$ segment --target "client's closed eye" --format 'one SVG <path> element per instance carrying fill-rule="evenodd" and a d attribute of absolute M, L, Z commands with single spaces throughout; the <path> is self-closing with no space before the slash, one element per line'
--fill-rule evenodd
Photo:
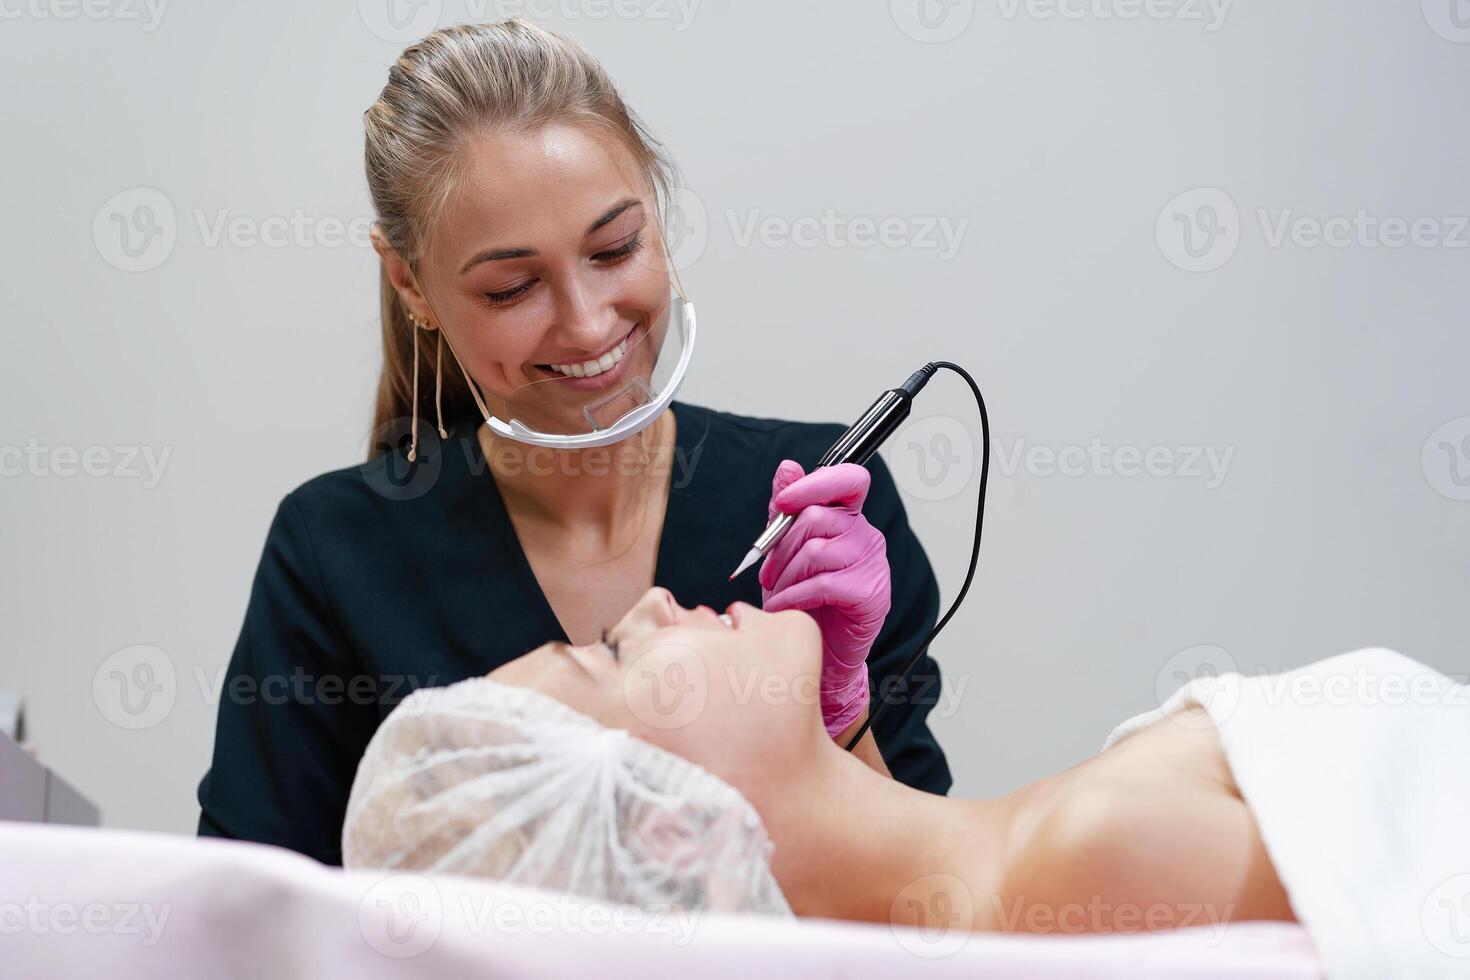
<path fill-rule="evenodd" d="M 601 635 L 601 641 L 609 650 L 615 661 L 620 661 L 619 641 L 610 637 L 609 632 L 609 628 L 604 628 Z"/>

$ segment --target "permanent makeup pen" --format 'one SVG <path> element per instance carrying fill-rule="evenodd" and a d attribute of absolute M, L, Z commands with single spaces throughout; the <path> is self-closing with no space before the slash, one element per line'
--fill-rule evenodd
<path fill-rule="evenodd" d="M 915 372 L 900 387 L 883 392 L 828 450 L 817 463 L 817 468 L 845 463 L 865 464 L 878 448 L 910 414 L 912 399 L 926 384 L 939 367 L 932 363 Z M 779 514 L 758 537 L 737 568 L 728 578 L 733 579 L 768 553 L 783 536 L 795 519 L 794 514 Z"/>

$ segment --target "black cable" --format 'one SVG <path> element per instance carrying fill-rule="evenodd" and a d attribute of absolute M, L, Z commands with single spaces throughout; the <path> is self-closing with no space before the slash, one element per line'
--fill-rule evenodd
<path fill-rule="evenodd" d="M 924 382 L 940 368 L 947 368 L 961 375 L 969 385 L 976 399 L 980 415 L 983 453 L 973 545 L 967 574 L 958 594 L 946 613 L 931 630 L 903 669 L 893 677 L 905 678 L 926 651 L 932 641 L 955 613 L 965 597 L 975 574 L 983 526 L 984 507 L 988 480 L 988 468 L 991 442 L 987 409 L 978 385 L 966 370 L 950 361 L 932 362 L 915 375 L 924 374 Z M 881 698 L 877 708 L 871 711 L 863 725 L 846 746 L 847 751 L 851 751 L 880 715 L 888 703 Z"/>

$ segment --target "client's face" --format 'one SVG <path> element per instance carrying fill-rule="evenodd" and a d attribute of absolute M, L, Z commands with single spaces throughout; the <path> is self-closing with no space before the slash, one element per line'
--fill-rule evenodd
<path fill-rule="evenodd" d="M 631 734 L 680 755 L 729 780 L 770 770 L 772 761 L 813 739 L 828 742 L 819 707 L 821 633 L 812 617 L 795 609 L 771 614 L 740 602 L 729 607 L 730 625 L 705 606 L 692 610 L 679 606 L 666 588 L 651 588 L 607 634 L 607 641 L 577 647 L 559 641 L 547 643 L 488 674 L 498 682 L 533 688 L 610 727 L 627 729 Z"/>

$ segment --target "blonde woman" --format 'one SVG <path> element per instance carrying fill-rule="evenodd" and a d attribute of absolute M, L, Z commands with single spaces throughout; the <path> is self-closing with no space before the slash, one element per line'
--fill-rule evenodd
<path fill-rule="evenodd" d="M 378 100 L 365 113 L 367 182 L 377 218 L 372 237 L 381 265 L 383 366 L 374 416 L 375 449 L 366 464 L 328 472 L 294 489 L 281 503 L 269 531 L 219 708 L 212 767 L 199 786 L 199 833 L 280 844 L 334 865 L 354 767 L 383 717 L 413 689 L 485 674 L 550 638 L 591 644 L 655 584 L 708 611 L 735 602 L 804 611 L 823 636 L 822 717 L 829 738 L 844 739 L 866 720 L 872 683 L 907 662 L 938 616 L 935 578 L 882 461 L 807 471 L 845 427 L 746 417 L 673 400 L 659 373 L 682 336 L 693 341 L 690 305 L 661 229 L 675 179 L 672 163 L 588 52 L 572 41 L 515 19 L 439 30 L 402 51 Z M 871 767 L 909 786 L 944 794 L 951 776 L 925 718 L 938 696 L 938 668 L 925 657 L 855 753 Z M 726 576 L 776 510 L 799 516 L 757 574 Z M 729 329 L 707 313 L 706 330 Z M 675 359 L 697 374 L 698 357 Z"/>

